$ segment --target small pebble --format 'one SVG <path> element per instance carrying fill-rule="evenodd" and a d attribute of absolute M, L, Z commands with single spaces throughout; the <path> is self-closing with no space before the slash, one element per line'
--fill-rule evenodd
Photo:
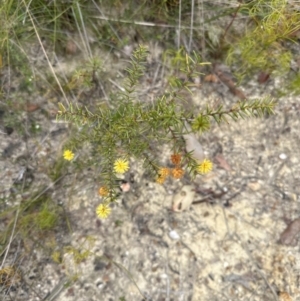
<path fill-rule="evenodd" d="M 281 153 L 279 156 L 280 159 L 282 160 L 286 160 L 287 159 L 287 155 L 285 153 Z"/>
<path fill-rule="evenodd" d="M 174 240 L 176 240 L 180 239 L 180 237 L 178 233 L 174 230 L 171 230 L 169 233 L 170 238 Z"/>
<path fill-rule="evenodd" d="M 166 274 L 164 273 L 160 275 L 161 280 L 162 279 L 166 279 L 170 277 Z"/>
<path fill-rule="evenodd" d="M 130 191 L 130 187 L 131 188 L 129 183 L 126 182 L 126 183 L 121 184 L 120 187 L 123 192 L 126 192 Z"/>

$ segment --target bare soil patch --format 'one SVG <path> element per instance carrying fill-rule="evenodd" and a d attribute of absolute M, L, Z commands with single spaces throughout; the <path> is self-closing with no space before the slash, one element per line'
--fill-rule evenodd
<path fill-rule="evenodd" d="M 125 179 L 131 184 L 131 190 L 121 195 L 119 202 L 115 204 L 112 215 L 106 220 L 98 220 L 94 210 L 100 202 L 97 192 L 100 184 L 95 179 L 95 170 L 91 169 L 78 173 L 71 167 L 61 180 L 55 183 L 49 178 L 49 168 L 62 154 L 62 147 L 70 132 L 69 124 L 55 122 L 55 116 L 44 112 L 56 112 L 57 100 L 44 95 L 14 92 L 13 97 L 25 97 L 39 106 L 38 110 L 24 114 L 24 122 L 33 115 L 42 130 L 37 136 L 28 135 L 26 139 L 15 131 L 11 134 L 2 134 L 0 144 L 2 155 L 0 166 L 2 210 L 10 206 L 13 194 L 15 205 L 27 196 L 21 194 L 17 184 L 29 185 L 31 195 L 44 187 L 51 198 L 61 206 L 64 214 L 58 230 L 46 233 L 47 237 L 35 237 L 26 244 L 17 234 L 11 244 L 5 260 L 5 266 L 17 266 L 22 276 L 8 286 L 2 285 L 2 300 L 156 300 L 300 300 L 299 284 L 300 264 L 298 229 L 280 236 L 290 223 L 300 216 L 300 171 L 299 144 L 300 112 L 299 97 L 283 97 L 279 99 L 275 115 L 259 119 L 250 119 L 214 126 L 211 132 L 199 137 L 207 155 L 214 163 L 213 172 L 192 182 L 188 177 L 161 185 L 154 182 L 141 167 L 140 162 L 132 160 L 130 174 Z M 238 100 L 223 83 L 204 83 L 194 90 L 194 95 L 189 101 L 197 106 L 222 103 L 226 106 L 232 104 Z M 195 201 L 203 201 L 194 205 L 187 211 L 176 213 L 171 210 L 173 197 L 186 184 L 194 185 L 197 190 Z M 251 99 L 271 95 L 279 83 L 270 80 L 263 87 L 254 80 L 241 88 L 244 94 Z M 168 146 L 158 148 L 162 162 L 166 163 L 171 152 Z M 75 249 L 82 253 L 89 249 L 89 255 L 75 264 Z M 51 258 L 55 250 L 62 254 L 61 263 L 54 262 Z M 156 78 L 158 88 L 163 87 L 165 73 Z M 153 71 L 160 64 L 159 57 L 153 54 Z M 8 226 L 7 220 L 1 220 L 1 232 Z M 147 99 L 156 93 L 155 84 L 151 93 L 147 90 Z M 146 74 L 142 87 L 149 87 Z M 116 68 L 117 64 L 110 60 L 111 68 Z M 79 155 L 87 155 L 89 150 L 84 150 Z M 97 99 L 100 90 L 92 96 Z"/>

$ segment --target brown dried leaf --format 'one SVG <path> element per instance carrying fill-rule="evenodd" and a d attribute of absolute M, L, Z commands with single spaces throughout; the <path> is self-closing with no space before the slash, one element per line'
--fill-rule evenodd
<path fill-rule="evenodd" d="M 235 84 L 232 79 L 231 76 L 228 75 L 221 71 L 217 71 L 217 74 L 219 78 L 223 83 L 229 87 L 229 89 L 233 89 L 235 86 Z"/>
<path fill-rule="evenodd" d="M 28 105 L 27 103 L 25 110 L 28 112 L 33 112 L 39 109 L 41 107 L 38 105 L 29 103 Z"/>
<path fill-rule="evenodd" d="M 68 40 L 65 47 L 66 54 L 71 55 L 72 55 L 76 54 L 78 49 L 77 50 L 77 46 L 74 41 L 70 40 Z"/>
<path fill-rule="evenodd" d="M 243 100 L 247 98 L 243 92 L 240 89 L 236 88 L 236 86 L 232 79 L 227 75 L 221 71 L 219 71 L 221 70 L 217 71 L 217 74 L 221 82 L 222 82 L 229 88 L 230 92 L 238 97 Z"/>
<path fill-rule="evenodd" d="M 242 92 L 243 91 L 239 89 L 234 87 L 233 89 L 230 89 L 230 92 L 236 96 L 240 99 L 243 100 L 247 99 L 246 95 Z"/>
<path fill-rule="evenodd" d="M 204 81 L 206 82 L 210 82 L 217 83 L 219 81 L 218 77 L 214 74 L 209 74 L 205 76 Z"/>
<path fill-rule="evenodd" d="M 287 228 L 281 233 L 280 238 L 280 243 L 284 245 L 294 245 L 296 242 L 296 238 L 297 236 L 300 232 L 300 218 L 297 218 L 287 226 Z"/>
<path fill-rule="evenodd" d="M 280 292 L 279 295 L 279 300 L 282 301 L 293 301 L 292 297 L 286 292 Z"/>
<path fill-rule="evenodd" d="M 269 78 L 270 76 L 270 74 L 262 71 L 262 72 L 259 73 L 258 78 L 258 83 L 261 84 L 265 83 Z"/>
<path fill-rule="evenodd" d="M 220 167 L 228 171 L 231 171 L 232 170 L 230 166 L 224 157 L 221 153 L 220 153 L 216 155 L 215 158 L 217 162 L 218 162 Z"/>

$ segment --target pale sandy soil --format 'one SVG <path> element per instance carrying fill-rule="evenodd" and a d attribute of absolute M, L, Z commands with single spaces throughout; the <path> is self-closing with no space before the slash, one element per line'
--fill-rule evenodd
<path fill-rule="evenodd" d="M 99 183 L 94 179 L 94 169 L 80 173 L 69 172 L 58 185 L 48 188 L 52 183 L 43 167 L 61 157 L 62 147 L 68 136 L 69 128 L 67 124 L 54 122 L 54 117 L 45 118 L 40 109 L 33 113 L 39 120 L 43 130 L 40 136 L 23 141 L 16 132 L 9 136 L 2 136 L 0 143 L 2 152 L 12 145 L 17 145 L 0 160 L 1 200 L 9 200 L 12 192 L 13 183 L 22 170 L 21 156 L 28 156 L 31 173 L 35 176 L 30 191 L 37 191 L 41 185 L 45 185 L 51 198 L 63 206 L 72 230 L 68 229 L 66 222 L 62 222 L 60 228 L 43 242 L 43 247 L 31 241 L 25 244 L 17 235 L 5 260 L 5 266 L 15 265 L 21 270 L 23 279 L 6 293 L 3 288 L 1 300 L 57 300 L 64 301 L 81 300 L 154 300 L 204 300 L 300 300 L 300 268 L 299 237 L 295 236 L 295 241 L 289 245 L 279 243 L 280 235 L 289 223 L 300 216 L 300 158 L 299 154 L 300 138 L 300 97 L 280 97 L 274 116 L 258 119 L 239 120 L 239 122 L 213 126 L 211 132 L 199 137 L 207 156 L 214 161 L 213 173 L 192 181 L 187 177 L 179 181 L 170 181 L 162 185 L 156 184 L 141 167 L 141 163 L 132 159 L 130 173 L 126 178 L 131 184 L 131 191 L 121 196 L 119 203 L 115 204 L 112 215 L 105 221 L 96 219 L 95 208 L 101 201 L 97 194 Z M 193 103 L 197 105 L 222 103 L 227 106 L 238 100 L 221 84 L 203 83 L 201 87 L 194 90 Z M 215 193 L 226 192 L 220 197 L 209 197 L 207 201 L 191 206 L 190 210 L 179 213 L 171 212 L 173 196 L 186 184 L 194 185 L 200 192 L 196 194 L 195 201 L 206 198 L 203 190 L 210 189 Z M 272 81 L 262 87 L 254 80 L 241 88 L 249 99 L 271 94 L 280 83 Z M 88 250 L 92 253 L 83 261 L 74 265 L 74 256 L 64 250 L 69 245 L 82 252 Z M 40 95 L 35 102 L 49 112 L 56 109 L 57 101 Z M 170 154 L 169 146 L 159 148 L 162 163 L 166 163 Z M 49 257 L 54 250 L 62 253 L 62 264 L 55 263 Z M 154 65 L 159 63 L 159 56 L 154 56 Z M 157 86 L 162 87 L 163 80 L 157 79 Z M 16 193 L 16 202 L 22 197 Z M 1 229 L 7 224 L 3 219 Z"/>

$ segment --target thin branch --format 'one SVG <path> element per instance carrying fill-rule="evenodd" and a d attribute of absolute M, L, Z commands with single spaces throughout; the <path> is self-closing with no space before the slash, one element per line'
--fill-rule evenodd
<path fill-rule="evenodd" d="M 225 29 L 224 33 L 221 38 L 220 40 L 224 41 L 222 40 L 224 40 L 226 35 L 227 35 L 228 30 L 229 30 L 233 23 L 236 18 L 238 12 L 240 8 L 240 4 L 239 4 L 235 11 L 233 16 L 230 22 Z"/>

